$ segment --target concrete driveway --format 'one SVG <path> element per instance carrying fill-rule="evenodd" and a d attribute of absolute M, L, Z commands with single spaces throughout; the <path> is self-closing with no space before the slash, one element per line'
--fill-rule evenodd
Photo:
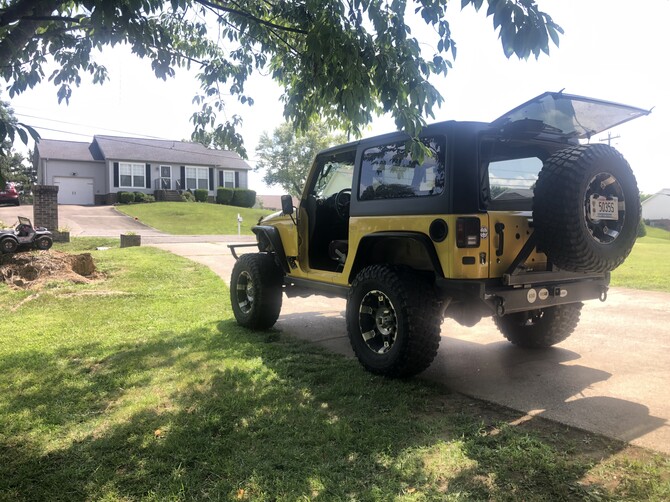
<path fill-rule="evenodd" d="M 72 236 L 95 236 L 116 237 L 125 232 L 133 232 L 143 235 L 166 235 L 119 212 L 112 206 L 94 206 L 60 205 L 59 210 L 59 228 L 68 228 Z M 15 222 L 18 216 L 25 216 L 33 220 L 33 207 L 29 205 L 22 206 L 0 206 L 0 220 L 9 225 Z"/>
<path fill-rule="evenodd" d="M 444 321 L 439 352 L 431 367 L 419 377 L 438 382 L 455 391 L 512 408 L 531 416 L 539 416 L 666 453 L 670 453 L 670 324 L 670 294 L 611 288 L 607 302 L 592 301 L 585 304 L 577 331 L 567 340 L 552 349 L 542 351 L 521 349 L 505 341 L 489 318 L 472 328 L 463 327 L 450 320 Z M 276 326 L 280 331 L 318 344 L 332 351 L 352 357 L 344 320 L 345 300 L 314 296 L 306 299 L 284 297 L 282 312 Z M 234 262 L 225 242 L 200 244 L 164 243 L 156 246 L 208 266 L 228 283 Z"/>
<path fill-rule="evenodd" d="M 197 235 L 177 236 L 164 233 L 142 223 L 116 210 L 115 206 L 97 206 L 59 205 L 59 228 L 68 228 L 72 236 L 119 237 L 121 233 L 133 232 L 142 236 L 142 244 L 148 244 L 166 242 L 229 242 L 241 238 L 232 236 L 212 235 Z M 17 220 L 17 216 L 25 216 L 33 220 L 33 206 L 29 205 L 22 206 L 0 206 L 0 220 L 6 225 L 13 225 Z"/>

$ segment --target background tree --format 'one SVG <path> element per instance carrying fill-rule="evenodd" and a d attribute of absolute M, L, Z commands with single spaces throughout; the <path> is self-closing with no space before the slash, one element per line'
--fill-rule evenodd
<path fill-rule="evenodd" d="M 342 133 L 333 133 L 324 122 L 313 124 L 304 134 L 296 134 L 294 125 L 290 123 L 285 123 L 275 129 L 271 137 L 265 131 L 261 136 L 256 151 L 258 159 L 255 170 L 265 170 L 263 181 L 269 185 L 279 185 L 288 193 L 294 196 L 300 196 L 305 183 L 307 175 L 317 152 L 324 149 L 347 141 Z"/>
<path fill-rule="evenodd" d="M 22 183 L 23 179 L 19 174 L 21 170 L 26 168 L 23 166 L 24 156 L 13 150 L 11 138 L 7 135 L 0 144 L 0 152 L 3 152 L 0 156 L 0 190 L 4 190 L 5 185 L 7 181 L 14 181 Z M 18 124 L 13 112 L 9 104 L 0 100 L 0 123 L 6 123 L 12 125 Z"/>
<path fill-rule="evenodd" d="M 235 132 L 240 117 L 229 118 L 224 113 L 226 101 L 232 96 L 245 104 L 253 105 L 253 98 L 245 93 L 245 81 L 254 70 L 268 73 L 283 89 L 284 116 L 303 132 L 317 118 L 355 135 L 377 114 L 389 111 L 395 118 L 397 127 L 415 136 L 443 98 L 428 80 L 431 75 L 446 75 L 457 52 L 446 15 L 447 6 L 459 4 L 449 0 L 288 0 L 273 3 L 264 0 L 66 0 L 0 0 L 0 74 L 8 83 L 11 97 L 46 79 L 58 86 L 58 99 L 67 101 L 85 73 L 97 84 L 107 80 L 107 69 L 92 57 L 101 47 L 126 42 L 138 56 L 148 59 L 157 77 L 164 79 L 173 75 L 178 67 L 196 67 L 202 92 L 193 99 L 199 108 L 192 117 L 195 138 L 205 130 L 217 136 L 215 143 L 244 153 L 240 136 Z M 531 0 L 486 0 L 486 11 L 499 35 L 505 55 L 523 58 L 549 51 L 550 40 L 556 45 L 561 28 Z M 406 13 L 424 21 L 433 39 L 421 44 L 411 33 Z M 17 133 L 25 143 L 30 130 L 19 124 L 6 124 L 0 130 L 0 141 Z M 479 11 L 485 0 L 461 0 L 460 7 L 471 5 Z M 44 66 L 53 59 L 57 68 L 47 77 Z"/>

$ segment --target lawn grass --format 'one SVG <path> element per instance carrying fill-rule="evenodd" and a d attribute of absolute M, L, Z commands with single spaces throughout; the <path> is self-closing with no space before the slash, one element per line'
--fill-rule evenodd
<path fill-rule="evenodd" d="M 161 202 L 145 204 L 118 205 L 117 209 L 127 215 L 138 218 L 141 222 L 163 232 L 175 235 L 238 235 L 237 218 L 238 213 L 243 219 L 240 230 L 242 235 L 252 235 L 251 227 L 257 224 L 260 217 L 271 213 L 271 211 L 260 209 L 251 209 L 217 204 L 203 203 Z"/>
<path fill-rule="evenodd" d="M 232 319 L 226 285 L 207 268 L 150 247 L 120 248 L 91 252 L 106 280 L 90 284 L 51 283 L 40 292 L 13 290 L 0 283 L 0 300 L 4 306 L 5 342 L 0 349 L 0 500 L 187 500 L 427 500 L 668 500 L 670 496 L 670 462 L 668 457 L 536 418 L 517 421 L 523 414 L 453 394 L 420 379 L 393 381 L 369 375 L 354 361 L 274 331 L 252 333 L 237 326 Z M 94 241 L 77 242 L 71 247 L 90 250 Z"/>
<path fill-rule="evenodd" d="M 670 292 L 670 232 L 659 228 L 647 227 L 647 236 L 638 239 L 626 261 L 611 273 L 611 285 L 638 289 Z"/>

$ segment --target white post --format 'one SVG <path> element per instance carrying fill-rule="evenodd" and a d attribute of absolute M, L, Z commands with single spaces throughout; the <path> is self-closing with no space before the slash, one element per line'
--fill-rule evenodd
<path fill-rule="evenodd" d="M 237 215 L 238 237 L 239 236 L 241 235 L 241 223 L 243 220 L 243 219 L 239 213 Z"/>

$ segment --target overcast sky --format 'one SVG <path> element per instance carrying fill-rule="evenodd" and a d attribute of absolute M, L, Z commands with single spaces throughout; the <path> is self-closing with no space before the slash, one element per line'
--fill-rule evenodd
<path fill-rule="evenodd" d="M 611 130 L 612 143 L 629 161 L 637 177 L 641 192 L 653 193 L 670 186 L 670 163 L 665 146 L 670 140 L 670 75 L 667 52 L 670 48 L 670 0 L 647 0 L 640 2 L 625 0 L 538 0 L 539 6 L 565 29 L 559 48 L 552 47 L 551 55 L 525 61 L 505 58 L 490 19 L 470 8 L 460 11 L 460 2 L 452 1 L 448 18 L 459 51 L 449 76 L 432 81 L 447 101 L 436 113 L 435 121 L 452 119 L 490 121 L 523 102 L 545 91 L 566 91 L 654 110 L 652 114 Z M 199 86 L 190 73 L 178 72 L 177 78 L 164 82 L 155 78 L 147 61 L 138 60 L 123 47 L 105 50 L 99 59 L 109 68 L 110 80 L 102 86 L 85 83 L 74 91 L 69 105 L 57 105 L 56 88 L 50 84 L 44 84 L 10 101 L 19 119 L 36 127 L 43 138 L 88 141 L 95 134 L 154 137 L 174 140 L 189 139 L 192 128 L 189 119 L 195 108 L 191 101 Z M 256 100 L 253 107 L 243 107 L 231 99 L 230 113 L 240 113 L 244 119 L 242 132 L 250 159 L 249 164 L 255 165 L 255 147 L 262 131 L 270 132 L 283 121 L 279 90 L 268 78 L 258 77 L 249 82 L 247 92 Z M 370 127 L 365 136 L 388 132 L 394 128 L 392 119 L 381 117 Z M 249 187 L 260 193 L 281 193 L 277 188 L 262 186 L 260 173 L 252 176 Z M 591 141 L 608 137 L 606 132 Z"/>

